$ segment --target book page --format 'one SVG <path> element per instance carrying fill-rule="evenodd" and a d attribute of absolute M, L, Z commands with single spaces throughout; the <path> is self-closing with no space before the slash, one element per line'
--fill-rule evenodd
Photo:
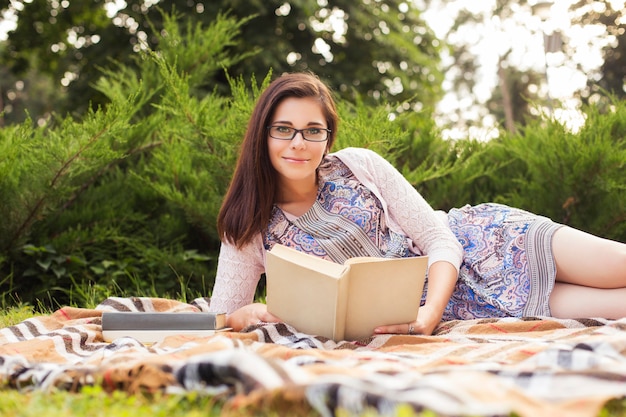
<path fill-rule="evenodd" d="M 205 337 L 214 335 L 216 332 L 227 331 L 231 329 L 226 328 L 213 330 L 180 330 L 176 331 L 172 330 L 105 330 L 101 333 L 105 342 L 110 343 L 120 338 L 127 337 L 131 337 L 143 344 L 152 344 L 162 341 L 167 337 L 173 336 L 192 337 Z"/>
<path fill-rule="evenodd" d="M 389 258 L 375 257 L 355 257 L 353 258 L 347 259 L 344 263 L 345 265 L 349 265 L 359 263 L 379 262 L 383 262 L 391 260 Z"/>
<path fill-rule="evenodd" d="M 333 338 L 337 335 L 343 336 L 343 327 L 345 320 L 345 303 L 338 300 L 342 278 L 348 269 L 345 265 L 341 265 L 287 248 L 276 245 L 267 253 L 266 266 L 267 298 L 267 310 L 303 333 Z"/>
<path fill-rule="evenodd" d="M 292 263 L 296 263 L 303 267 L 317 271 L 320 273 L 338 278 L 344 274 L 346 270 L 346 266 L 328 260 L 304 253 L 292 248 L 279 244 L 275 244 L 271 250 L 272 256 L 285 259 Z"/>
<path fill-rule="evenodd" d="M 372 336 L 375 326 L 408 323 L 417 318 L 428 262 L 427 256 L 398 259 L 368 257 L 352 258 L 343 265 L 332 262 L 277 244 L 267 254 L 266 264 L 267 286 L 267 310 L 303 333 L 327 337 L 336 340 L 355 340 Z"/>
<path fill-rule="evenodd" d="M 408 323 L 416 319 L 421 299 L 428 261 L 426 256 L 419 257 L 396 259 L 377 258 L 384 260 L 364 263 L 360 262 L 350 264 L 348 299 L 348 310 L 346 314 L 346 323 L 345 338 L 349 340 L 361 339 L 372 335 L 374 328 L 380 325 L 386 325 Z"/>

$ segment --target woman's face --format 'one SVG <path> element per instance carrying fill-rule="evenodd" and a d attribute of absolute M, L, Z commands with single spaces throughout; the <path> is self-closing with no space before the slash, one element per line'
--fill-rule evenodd
<path fill-rule="evenodd" d="M 297 133 L 292 140 L 284 140 L 272 138 L 268 130 L 267 140 L 271 164 L 277 172 L 279 177 L 279 184 L 290 186 L 316 186 L 316 171 L 325 153 L 328 141 L 314 142 L 304 140 L 301 132 Z M 312 98 L 297 98 L 291 97 L 283 100 L 276 108 L 270 125 L 288 128 L 303 129 L 319 128 L 324 129 L 328 128 L 319 100 Z"/>

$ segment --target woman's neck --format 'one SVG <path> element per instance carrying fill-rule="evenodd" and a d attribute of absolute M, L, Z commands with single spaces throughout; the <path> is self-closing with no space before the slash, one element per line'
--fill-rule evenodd
<path fill-rule="evenodd" d="M 307 180 L 308 181 L 291 182 L 287 184 L 283 183 L 279 184 L 279 190 L 276 204 L 284 211 L 296 216 L 300 216 L 307 212 L 314 203 L 317 197 L 318 189 L 317 179 L 315 177 L 313 181 Z"/>

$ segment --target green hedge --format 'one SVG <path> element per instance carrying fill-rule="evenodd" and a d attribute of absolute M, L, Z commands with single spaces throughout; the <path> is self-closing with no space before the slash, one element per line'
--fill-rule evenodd
<path fill-rule="evenodd" d="M 231 77 L 231 96 L 221 96 L 202 83 L 207 76 L 247 57 L 227 54 L 243 23 L 222 16 L 207 28 L 180 25 L 169 15 L 157 51 L 147 50 L 137 57 L 138 71 L 123 67 L 103 75 L 94 85 L 111 100 L 111 104 L 82 118 L 59 117 L 40 127 L 32 121 L 0 129 L 0 284 L 3 304 L 28 303 L 55 306 L 63 304 L 90 305 L 109 295 L 146 295 L 185 298 L 211 294 L 219 245 L 214 222 L 230 178 L 247 121 L 255 100 L 272 75 L 263 73 L 261 81 Z M 390 106 L 368 107 L 359 101 L 338 103 L 341 121 L 336 149 L 348 146 L 366 146 L 384 154 L 436 208 L 447 209 L 469 203 L 494 201 L 515 205 L 602 236 L 626 242 L 626 174 L 626 104 L 617 101 L 610 110 L 586 109 L 587 125 L 575 135 L 553 121 L 534 122 L 515 135 L 503 133 L 499 139 L 487 142 L 443 140 L 429 112 L 404 112 L 389 120 Z"/>

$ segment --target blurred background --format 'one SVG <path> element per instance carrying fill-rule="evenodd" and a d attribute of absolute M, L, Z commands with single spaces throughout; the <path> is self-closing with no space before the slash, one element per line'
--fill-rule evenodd
<path fill-rule="evenodd" d="M 270 67 L 276 72 L 310 69 L 329 81 L 336 90 L 348 97 L 354 89 L 374 101 L 404 102 L 395 112 L 432 110 L 446 137 L 488 139 L 497 136 L 500 128 L 512 129 L 538 114 L 528 103 L 534 101 L 576 130 L 582 122 L 578 109 L 581 104 L 600 100 L 604 90 L 623 98 L 626 93 L 626 19 L 623 0 L 562 0 L 552 1 L 483 0 L 479 1 L 451 0 L 377 0 L 219 1 L 203 2 L 192 0 L 4 0 L 0 2 L 0 125 L 23 122 L 27 113 L 41 125 L 54 113 L 79 115 L 107 100 L 91 87 L 103 68 L 114 68 L 114 62 L 132 63 L 137 51 L 156 42 L 152 29 L 162 30 L 162 18 L 158 10 L 175 11 L 190 22 L 209 24 L 221 12 L 237 18 L 251 18 L 242 28 L 239 40 L 229 48 L 242 53 L 255 51 L 253 55 L 229 68 L 231 74 L 264 76 Z M 226 92 L 224 74 L 206 80 L 207 90 L 218 84 Z"/>

